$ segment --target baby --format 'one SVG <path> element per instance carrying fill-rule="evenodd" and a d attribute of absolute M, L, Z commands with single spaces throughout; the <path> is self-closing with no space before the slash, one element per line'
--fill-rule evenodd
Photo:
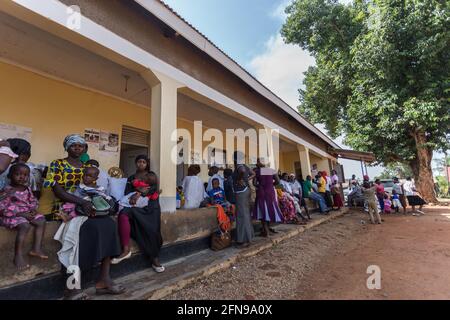
<path fill-rule="evenodd" d="M 18 270 L 23 270 L 30 267 L 27 263 L 23 254 L 24 245 L 26 237 L 31 227 L 35 227 L 33 248 L 27 255 L 42 259 L 48 259 L 48 256 L 43 253 L 42 248 L 42 241 L 45 230 L 45 217 L 37 212 L 38 202 L 28 185 L 30 174 L 30 168 L 25 164 L 19 163 L 12 166 L 9 171 L 8 176 L 10 183 L 4 190 L 0 192 L 0 225 L 9 229 L 17 231 L 15 246 L 14 264 Z"/>
<path fill-rule="evenodd" d="M 123 197 L 119 202 L 119 204 L 122 208 L 125 207 L 131 208 L 132 207 L 145 208 L 148 204 L 149 200 L 157 200 L 159 195 L 157 191 L 156 181 L 154 181 L 154 176 L 149 173 L 144 175 L 141 179 L 137 179 L 133 180 L 132 184 L 136 191 L 129 194 Z M 130 201 L 131 198 L 136 195 L 137 192 L 142 196 L 137 199 L 136 204 L 131 204 Z"/>

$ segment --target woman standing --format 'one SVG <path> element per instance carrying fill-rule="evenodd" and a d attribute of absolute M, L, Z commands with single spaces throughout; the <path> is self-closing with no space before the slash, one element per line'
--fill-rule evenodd
<path fill-rule="evenodd" d="M 71 264 L 76 263 L 82 271 L 88 270 L 101 263 L 99 277 L 95 286 L 97 294 L 110 294 L 114 295 L 121 294 L 125 291 L 123 287 L 114 284 L 110 276 L 110 272 L 111 258 L 120 255 L 120 247 L 117 232 L 117 227 L 115 221 L 108 216 L 96 217 L 94 209 L 91 202 L 83 199 L 71 194 L 76 188 L 80 184 L 85 166 L 80 159 L 81 155 L 85 152 L 86 144 L 85 140 L 79 135 L 70 135 L 65 138 L 63 145 L 68 155 L 66 158 L 53 161 L 50 165 L 47 177 L 43 186 L 52 189 L 57 199 L 53 207 L 53 217 L 58 216 L 61 202 L 68 202 L 81 206 L 89 218 L 78 216 L 69 221 L 70 225 L 80 223 L 79 232 L 70 240 L 78 243 L 78 261 L 72 261 Z M 73 300 L 80 300 L 87 299 L 87 296 L 80 290 L 75 289 L 71 290 L 67 289 L 65 293 L 65 298 Z M 69 237 L 68 233 L 60 234 L 60 240 L 64 242 L 64 237 Z M 67 269 L 68 266 L 61 261 L 61 255 L 60 260 Z"/>
<path fill-rule="evenodd" d="M 409 204 L 412 208 L 413 215 L 416 215 L 416 212 L 423 215 L 425 212 L 421 210 L 426 203 L 416 190 L 415 184 L 412 180 L 411 177 L 407 177 L 406 181 L 403 186 L 403 188 Z M 420 206 L 418 210 L 415 209 L 416 206 Z"/>
<path fill-rule="evenodd" d="M 251 193 L 249 185 L 249 180 L 253 179 L 254 175 L 251 170 L 244 163 L 244 155 L 240 152 L 236 151 L 234 154 L 234 164 L 235 170 L 233 174 L 233 187 L 235 195 L 236 205 L 236 232 L 237 230 L 236 240 L 240 249 L 249 246 L 254 236 L 254 231 L 251 219 L 250 206 L 250 201 Z"/>
<path fill-rule="evenodd" d="M 150 171 L 150 161 L 146 155 L 140 155 L 135 159 L 136 169 L 136 173 L 128 178 L 125 194 L 136 193 L 129 199 L 130 205 L 135 205 L 140 197 L 148 196 L 148 205 L 143 208 L 136 207 L 124 208 L 119 215 L 119 233 L 122 246 L 122 254 L 117 258 L 113 260 L 113 264 L 117 264 L 126 259 L 131 258 L 130 241 L 130 237 L 136 241 L 141 251 L 151 259 L 153 269 L 159 273 L 164 272 L 165 268 L 160 264 L 159 255 L 163 242 L 161 231 L 161 211 L 159 201 L 159 181 L 157 176 L 154 172 Z M 137 180 L 144 180 L 146 176 L 150 176 L 149 192 L 152 196 L 144 195 L 135 188 L 134 183 Z"/>
<path fill-rule="evenodd" d="M 383 185 L 380 180 L 381 179 L 377 179 L 375 180 L 376 192 L 376 196 L 379 203 L 382 214 L 384 211 L 384 200 L 385 190 Z"/>
<path fill-rule="evenodd" d="M 331 175 L 332 173 L 331 181 L 332 183 L 331 188 L 331 192 L 333 196 L 333 204 L 337 209 L 338 210 L 344 206 L 341 196 L 341 190 L 339 184 L 339 178 L 337 174 L 336 170 L 332 170 Z"/>
<path fill-rule="evenodd" d="M 266 237 L 268 236 L 270 230 L 269 225 L 271 223 L 279 223 L 283 222 L 283 216 L 277 202 L 274 186 L 279 184 L 279 179 L 277 173 L 273 169 L 265 167 L 264 159 L 257 158 L 257 167 L 255 171 L 256 175 L 253 182 L 256 187 L 256 196 L 255 205 L 253 211 L 253 218 L 261 221 L 262 227 L 261 236 Z"/>

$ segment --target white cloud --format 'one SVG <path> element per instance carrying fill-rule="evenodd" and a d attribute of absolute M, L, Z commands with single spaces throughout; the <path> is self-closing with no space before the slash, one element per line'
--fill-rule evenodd
<path fill-rule="evenodd" d="M 303 87 L 304 72 L 315 63 L 314 58 L 298 46 L 284 43 L 281 35 L 271 36 L 266 43 L 265 50 L 250 61 L 249 67 L 256 78 L 296 110 L 299 103 L 298 89 Z M 345 160 L 341 159 L 340 161 L 344 166 L 344 171 L 347 177 L 354 173 L 362 179 L 362 175 L 359 161 Z M 382 167 L 368 167 L 369 176 L 373 177 L 381 173 Z M 349 148 L 342 143 L 344 137 L 339 137 L 334 141 L 343 148 Z M 316 125 L 322 132 L 327 133 L 323 125 Z"/>
<path fill-rule="evenodd" d="M 294 1 L 292 0 L 285 0 L 278 5 L 273 12 L 270 13 L 270 16 L 276 19 L 279 19 L 283 21 L 283 22 L 286 20 L 287 16 L 285 12 L 285 8 L 291 3 Z"/>
<path fill-rule="evenodd" d="M 304 73 L 309 67 L 315 63 L 312 57 L 298 46 L 284 43 L 281 35 L 276 35 L 271 37 L 266 43 L 265 51 L 253 58 L 249 64 L 250 68 L 255 77 L 296 110 L 299 103 L 298 89 L 303 85 Z"/>

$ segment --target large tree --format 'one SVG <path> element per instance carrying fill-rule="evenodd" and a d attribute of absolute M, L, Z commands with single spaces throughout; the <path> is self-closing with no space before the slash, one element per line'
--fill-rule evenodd
<path fill-rule="evenodd" d="M 312 54 L 317 63 L 305 73 L 305 90 L 300 90 L 300 112 L 315 123 L 324 123 L 332 138 L 344 134 L 345 143 L 360 151 L 369 151 L 375 153 L 378 163 L 386 165 L 396 162 L 404 163 L 411 168 L 418 188 L 428 201 L 436 201 L 433 189 L 433 180 L 431 163 L 433 151 L 449 149 L 450 123 L 449 86 L 450 82 L 450 20 L 446 1 L 430 0 L 355 0 L 353 4 L 345 5 L 335 0 L 295 0 L 286 10 L 288 17 L 282 29 L 282 35 L 286 42 L 297 44 Z"/>

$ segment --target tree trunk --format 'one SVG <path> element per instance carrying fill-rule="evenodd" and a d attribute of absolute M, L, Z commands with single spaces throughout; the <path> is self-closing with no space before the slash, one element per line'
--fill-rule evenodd
<path fill-rule="evenodd" d="M 434 189 L 434 183 L 431 162 L 432 162 L 433 150 L 426 146 L 426 138 L 425 133 L 421 131 L 417 131 L 414 135 L 417 150 L 417 154 L 416 161 L 410 163 L 414 176 L 416 188 L 427 202 L 436 203 L 437 201 L 436 195 Z"/>

